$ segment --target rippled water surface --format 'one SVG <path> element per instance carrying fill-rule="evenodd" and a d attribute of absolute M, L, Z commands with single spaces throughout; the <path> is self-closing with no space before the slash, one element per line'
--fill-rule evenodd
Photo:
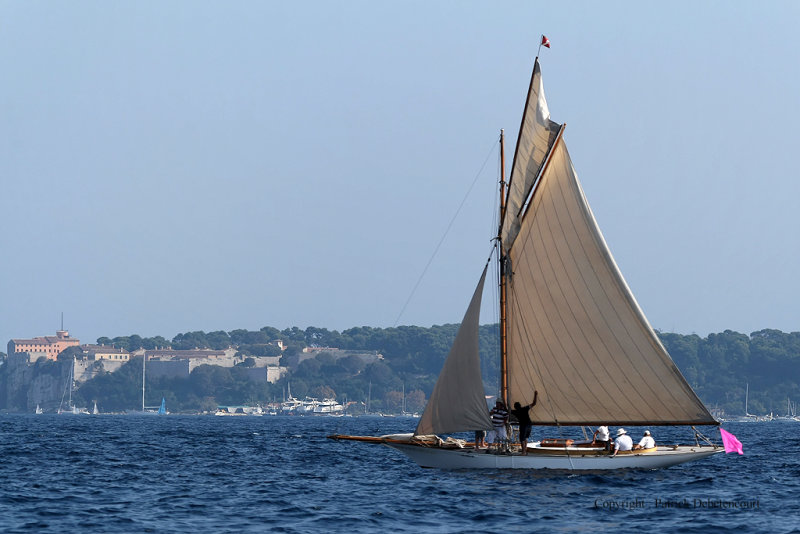
<path fill-rule="evenodd" d="M 800 423 L 784 422 L 725 424 L 745 445 L 745 456 L 730 454 L 662 470 L 583 474 L 507 471 L 444 471 L 419 468 L 399 452 L 382 446 L 326 440 L 330 433 L 370 435 L 412 431 L 416 420 L 400 418 L 253 417 L 0 415 L 0 532 L 501 532 L 625 531 L 634 527 L 660 528 L 662 532 L 800 532 Z M 684 429 L 651 429 L 660 443 L 692 442 L 691 432 Z M 554 429 L 536 429 L 533 436 L 554 436 Z"/>

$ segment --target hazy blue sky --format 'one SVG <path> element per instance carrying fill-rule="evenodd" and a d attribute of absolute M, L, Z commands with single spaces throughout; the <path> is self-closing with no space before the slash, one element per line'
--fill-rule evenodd
<path fill-rule="evenodd" d="M 567 123 L 566 140 L 586 194 L 621 269 L 654 327 L 679 333 L 800 329 L 799 181 L 796 170 L 800 116 L 800 2 L 670 2 L 667 10 L 636 2 L 164 2 L 0 1 L 0 252 L 0 341 L 54 333 L 63 310 L 67 329 L 83 341 L 129 334 L 174 336 L 177 332 L 242 328 L 392 326 L 474 178 L 479 179 L 399 323 L 427 326 L 461 320 L 491 245 L 498 164 L 494 140 L 505 127 L 511 154 L 540 33 L 547 34 L 553 48 L 542 53 L 543 77 L 553 120 Z"/>

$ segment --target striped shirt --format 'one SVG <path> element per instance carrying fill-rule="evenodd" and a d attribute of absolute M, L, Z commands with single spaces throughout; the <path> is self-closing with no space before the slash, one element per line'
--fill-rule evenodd
<path fill-rule="evenodd" d="M 493 426 L 497 427 L 501 427 L 505 425 L 508 419 L 508 411 L 504 408 L 496 407 L 491 410 L 490 414 Z"/>

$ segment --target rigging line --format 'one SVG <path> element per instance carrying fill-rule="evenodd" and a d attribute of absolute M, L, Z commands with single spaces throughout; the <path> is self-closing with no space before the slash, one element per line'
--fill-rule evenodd
<path fill-rule="evenodd" d="M 435 248 L 402 308 L 395 321 L 392 327 L 396 327 L 413 297 L 428 269 L 432 263 L 466 201 L 482 173 L 493 152 L 496 148 L 496 141 L 492 141 L 492 146 L 483 163 L 464 196 L 456 211 Z"/>
<path fill-rule="evenodd" d="M 696 437 L 698 436 L 703 439 L 706 443 L 715 447 L 719 446 L 710 441 L 710 439 L 699 431 L 698 431 L 694 425 L 690 427 L 694 430 Z"/>
<path fill-rule="evenodd" d="M 573 471 L 575 468 L 571 456 L 569 449 L 569 445 L 567 445 L 566 440 L 568 438 L 564 438 L 563 427 L 556 419 L 556 427 L 558 430 L 559 435 L 564 441 L 564 449 L 568 460 L 570 464 L 570 467 Z"/>

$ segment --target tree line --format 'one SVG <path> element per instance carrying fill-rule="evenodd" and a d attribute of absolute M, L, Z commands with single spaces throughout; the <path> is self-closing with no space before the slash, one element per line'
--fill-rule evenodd
<path fill-rule="evenodd" d="M 163 395 L 173 410 L 199 411 L 222 405 L 255 404 L 283 400 L 290 388 L 293 397 L 333 397 L 365 407 L 369 402 L 371 411 L 399 411 L 404 398 L 407 411 L 419 411 L 430 394 L 458 329 L 458 325 L 448 324 L 429 327 L 403 326 L 390 328 L 356 327 L 339 332 L 318 327 L 277 329 L 269 326 L 256 331 L 243 330 L 179 333 L 170 340 L 159 336 L 150 338 L 134 335 L 97 339 L 98 344 L 114 345 L 128 350 L 165 348 L 182 349 L 206 348 L 220 350 L 235 346 L 242 355 L 263 356 L 281 356 L 281 363 L 290 369 L 289 374 L 274 384 L 252 382 L 248 377 L 246 364 L 232 368 L 201 366 L 193 370 L 188 379 L 147 378 L 148 403 L 158 404 Z M 786 333 L 776 330 L 762 330 L 749 335 L 727 330 L 706 337 L 658 332 L 659 336 L 678 367 L 704 403 L 711 408 L 719 408 L 728 414 L 744 414 L 745 388 L 749 385 L 748 412 L 756 414 L 785 413 L 788 399 L 800 400 L 800 332 Z M 141 363 L 134 360 L 115 373 L 102 374 L 81 386 L 77 394 L 88 404 L 96 399 L 105 411 L 132 409 L 141 404 Z M 480 326 L 479 333 L 482 371 L 486 395 L 496 394 L 499 388 L 499 347 L 498 324 Z M 380 352 L 384 358 L 369 364 L 354 356 L 338 358 L 323 350 L 315 358 L 299 361 L 299 353 L 308 346 Z M 281 339 L 286 347 L 282 353 L 273 341 Z M 0 366 L 0 385 L 4 384 L 4 366 Z"/>
<path fill-rule="evenodd" d="M 729 330 L 702 338 L 696 334 L 688 335 L 669 333 L 659 333 L 660 338 L 686 379 L 707 406 L 722 408 L 726 414 L 740 415 L 745 413 L 745 393 L 749 384 L 748 412 L 759 415 L 771 413 L 782 415 L 786 413 L 788 401 L 800 401 L 800 332 L 785 333 L 775 329 L 764 329 L 748 335 Z"/>
<path fill-rule="evenodd" d="M 356 327 L 340 332 L 317 327 L 277 329 L 268 326 L 256 331 L 244 330 L 178 333 L 171 341 L 159 336 L 148 338 L 137 335 L 98 338 L 97 344 L 112 345 L 130 351 L 161 348 L 222 350 L 233 346 L 244 356 L 281 356 L 281 364 L 289 368 L 289 374 L 274 384 L 255 384 L 239 367 L 198 366 L 187 379 L 147 377 L 147 403 L 157 404 L 163 395 L 172 410 L 198 411 L 209 410 L 217 405 L 263 404 L 284 399 L 290 391 L 293 397 L 336 398 L 340 402 L 357 405 L 354 409 L 398 413 L 404 408 L 409 412 L 422 411 L 458 329 L 458 325 L 449 324 L 430 327 L 403 326 L 395 328 Z M 141 360 L 135 358 L 116 373 L 100 376 L 82 386 L 77 393 L 82 399 L 105 398 L 100 410 L 117 411 L 126 405 L 141 403 Z M 499 353 L 496 324 L 480 327 L 482 370 L 487 381 L 487 392 L 497 390 Z M 308 346 L 379 352 L 384 359 L 368 364 L 355 355 L 336 359 L 331 353 L 323 350 L 314 358 L 298 361 L 302 349 Z M 280 339 L 286 347 L 283 352 L 272 343 Z"/>

